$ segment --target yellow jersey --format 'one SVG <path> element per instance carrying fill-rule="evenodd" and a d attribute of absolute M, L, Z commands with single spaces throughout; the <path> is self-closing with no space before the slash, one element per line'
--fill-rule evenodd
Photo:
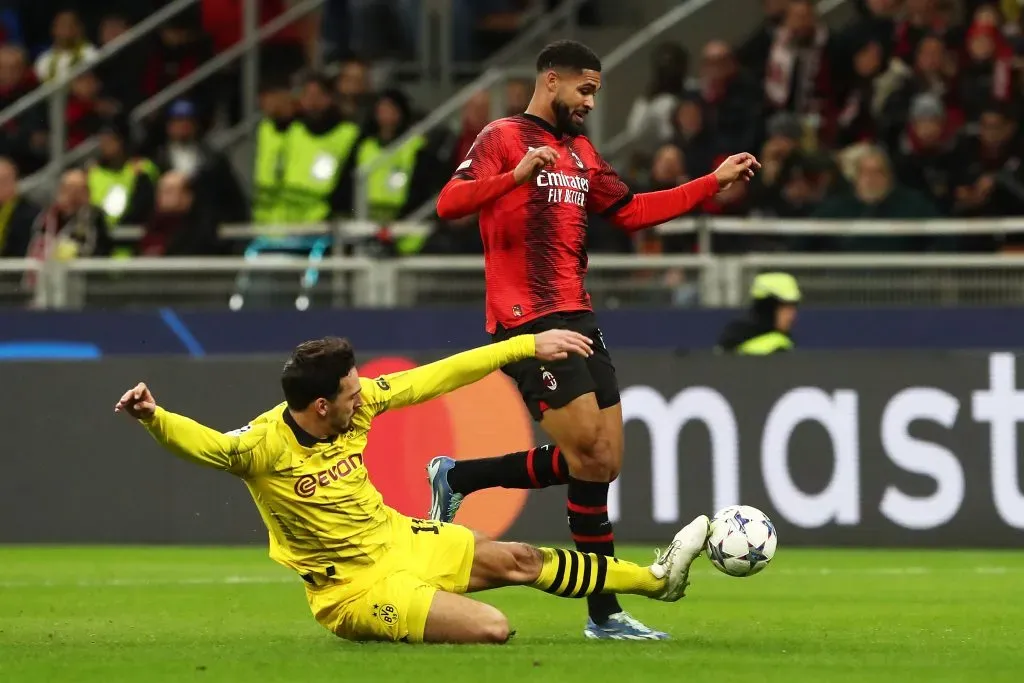
<path fill-rule="evenodd" d="M 332 440 L 317 440 L 297 426 L 284 402 L 252 420 L 247 426 L 225 434 L 159 407 L 151 418 L 141 421 L 158 442 L 185 459 L 230 472 L 244 480 L 268 530 L 270 558 L 303 574 L 313 572 L 343 575 L 374 564 L 387 552 L 392 537 L 391 522 L 399 513 L 385 505 L 381 495 L 368 478 L 363 458 L 373 418 L 385 411 L 421 403 L 477 381 L 505 365 L 534 356 L 534 336 L 526 335 L 471 350 L 424 366 L 372 379 L 360 378 L 363 404 L 354 414 L 350 429 Z"/>

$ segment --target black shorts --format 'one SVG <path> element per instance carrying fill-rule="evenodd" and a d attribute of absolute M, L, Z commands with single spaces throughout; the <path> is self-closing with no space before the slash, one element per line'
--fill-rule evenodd
<path fill-rule="evenodd" d="M 522 334 L 534 334 L 553 329 L 567 329 L 579 332 L 593 340 L 594 354 L 588 358 L 573 354 L 564 360 L 547 363 L 534 358 L 517 362 L 504 367 L 502 371 L 516 381 L 524 401 L 535 421 L 540 421 L 545 410 L 562 408 L 578 397 L 593 392 L 601 409 L 613 406 L 620 402 L 619 388 L 614 366 L 593 312 L 582 311 L 550 314 L 508 330 L 499 325 L 492 337 L 493 341 L 502 341 Z"/>

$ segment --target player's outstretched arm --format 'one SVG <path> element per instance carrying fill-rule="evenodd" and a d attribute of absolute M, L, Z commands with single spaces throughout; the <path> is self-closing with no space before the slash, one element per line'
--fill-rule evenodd
<path fill-rule="evenodd" d="M 364 404 L 369 405 L 376 415 L 390 408 L 398 408 L 424 402 L 478 381 L 503 366 L 532 357 L 549 362 L 566 358 L 570 354 L 592 356 L 592 340 L 578 333 L 568 330 L 551 330 L 535 335 L 523 335 L 460 353 L 414 369 L 383 376 L 377 382 L 364 382 Z"/>
<path fill-rule="evenodd" d="M 761 166 L 754 156 L 745 153 L 730 156 L 712 173 L 672 189 L 634 195 L 629 201 L 611 212 L 610 217 L 615 224 L 631 232 L 655 226 L 682 216 L 736 182 L 747 182 Z"/>
<path fill-rule="evenodd" d="M 158 405 L 146 384 L 141 383 L 126 392 L 115 405 L 114 412 L 123 412 L 138 420 L 161 445 L 182 458 L 207 466 L 241 475 L 248 473 L 252 469 L 254 457 L 266 434 L 265 427 L 260 427 L 229 434 L 223 434 L 184 416 L 169 412 Z"/>

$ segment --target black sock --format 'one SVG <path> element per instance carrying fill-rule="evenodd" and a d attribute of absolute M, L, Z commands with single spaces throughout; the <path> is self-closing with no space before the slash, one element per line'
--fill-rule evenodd
<path fill-rule="evenodd" d="M 567 509 L 570 530 L 577 549 L 581 552 L 614 557 L 614 537 L 611 523 L 609 519 L 607 505 L 609 484 L 605 482 L 590 482 L 577 479 L 570 476 L 568 484 L 568 498 Z M 594 594 L 587 597 L 590 617 L 598 624 L 605 622 L 609 616 L 623 610 L 614 594 Z"/>
<path fill-rule="evenodd" d="M 568 474 L 568 466 L 559 448 L 553 445 L 544 445 L 527 451 L 517 452 L 491 458 L 467 460 L 460 460 L 448 473 L 448 485 L 457 493 L 467 495 L 475 491 L 489 488 L 500 487 L 510 489 L 528 489 L 543 488 L 566 483 Z"/>

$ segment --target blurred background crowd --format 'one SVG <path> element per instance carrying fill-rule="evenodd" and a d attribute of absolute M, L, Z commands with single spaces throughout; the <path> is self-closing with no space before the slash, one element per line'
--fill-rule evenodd
<path fill-rule="evenodd" d="M 261 46 L 258 125 L 248 173 L 240 173 L 238 161 L 208 141 L 211 131 L 238 123 L 243 115 L 237 62 L 138 122 L 127 116 L 133 108 L 242 40 L 240 0 L 203 0 L 141 41 L 71 79 L 63 119 L 69 151 L 91 139 L 98 143 L 84 163 L 61 173 L 53 195 L 36 202 L 19 193 L 19 180 L 47 167 L 52 119 L 45 101 L 0 126 L 0 256 L 220 254 L 233 249 L 218 238 L 218 226 L 235 223 L 314 224 L 353 216 L 355 169 L 373 167 L 366 180 L 369 216 L 383 227 L 414 214 L 431 201 L 493 114 L 492 91 L 481 91 L 467 102 L 457 123 L 412 138 L 384 164 L 373 166 L 383 150 L 425 114 L 398 78 L 375 79 L 378 64 L 415 55 L 417 0 L 329 0 L 321 13 L 292 23 Z M 656 48 L 645 95 L 634 102 L 626 125 L 632 142 L 610 159 L 636 191 L 666 189 L 709 172 L 729 153 L 753 151 L 764 168 L 754 182 L 718 196 L 699 209 L 705 215 L 838 219 L 911 219 L 1014 216 L 1024 214 L 1024 190 L 1018 110 L 1024 99 L 1024 18 L 1018 0 L 856 0 L 858 18 L 838 31 L 824 26 L 812 0 L 764 0 L 766 23 L 740 45 L 712 39 L 692 50 L 670 39 Z M 0 0 L 0 110 L 48 81 L 94 61 L 97 53 L 165 3 L 149 0 Z M 714 236 L 714 251 L 1000 251 L 1024 244 L 1012 235 L 957 237 L 789 237 L 728 234 Z M 468 0 L 454 3 L 453 56 L 468 62 L 484 58 L 520 29 L 523 16 L 539 4 L 524 0 Z M 473 218 L 448 225 L 430 215 L 434 228 L 428 235 L 392 240 L 384 229 L 374 242 L 395 254 L 480 252 L 480 241 Z M 589 238 L 594 251 L 689 253 L 699 248 L 692 235 L 629 237 L 594 217 Z M 529 100 L 532 80 L 510 80 L 501 99 L 507 115 L 522 112 Z M 284 0 L 260 0 L 260 23 L 266 24 L 293 4 Z M 113 227 L 141 226 L 142 238 L 119 244 Z M 579 21 L 599 25 L 602 17 L 584 2 Z"/>
<path fill-rule="evenodd" d="M 840 32 L 830 32 L 817 17 L 813 1 L 765 0 L 767 18 L 761 30 L 737 47 L 713 40 L 702 47 L 691 74 L 690 54 L 679 45 L 665 44 L 657 54 L 648 96 L 636 101 L 629 124 L 646 143 L 630 160 L 628 171 L 640 188 L 663 188 L 710 171 L 724 155 L 740 149 L 753 149 L 765 166 L 754 182 L 710 201 L 703 209 L 710 214 L 833 219 L 922 219 L 942 217 L 1006 217 L 1024 213 L 1019 122 L 1024 46 L 1019 2 L 966 2 L 956 12 L 954 3 L 941 0 L 868 0 L 858 3 L 858 19 Z M 1011 238 L 907 238 L 855 236 L 831 239 L 743 238 L 718 250 L 979 251 L 1014 248 L 1020 243 Z"/>

